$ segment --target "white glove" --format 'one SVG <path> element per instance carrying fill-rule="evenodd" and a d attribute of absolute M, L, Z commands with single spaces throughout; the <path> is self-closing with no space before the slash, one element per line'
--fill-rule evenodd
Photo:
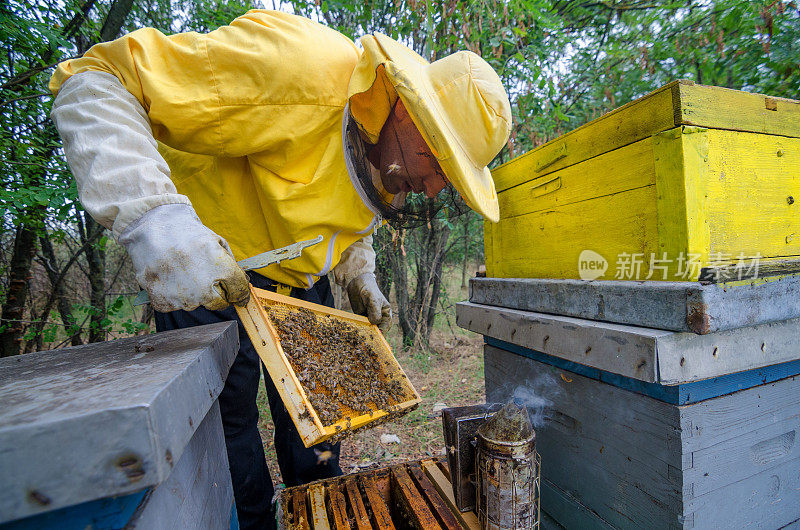
<path fill-rule="evenodd" d="M 243 305 L 249 300 L 249 279 L 236 262 L 226 241 L 202 224 L 190 205 L 182 204 L 167 204 L 151 209 L 127 227 L 119 237 L 119 242 L 124 246 L 131 258 L 137 281 L 147 291 L 153 308 L 158 311 L 192 310 L 201 305 L 211 310 L 220 310 L 231 304 Z"/>
<path fill-rule="evenodd" d="M 386 332 L 391 328 L 392 322 L 392 313 L 390 304 L 379 288 L 374 273 L 368 272 L 362 274 L 351 280 L 347 287 L 348 296 L 352 308 L 355 313 L 367 316 L 370 322 L 378 326 L 382 331 Z"/>

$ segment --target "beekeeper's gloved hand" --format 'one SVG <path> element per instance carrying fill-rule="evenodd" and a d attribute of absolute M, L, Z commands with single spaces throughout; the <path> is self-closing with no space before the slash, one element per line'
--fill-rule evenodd
<path fill-rule="evenodd" d="M 378 326 L 383 332 L 387 332 L 391 328 L 392 322 L 392 313 L 390 304 L 379 288 L 374 273 L 366 272 L 356 277 L 348 284 L 347 289 L 349 300 L 352 308 L 355 313 L 367 316 L 370 322 Z"/>
<path fill-rule="evenodd" d="M 201 305 L 211 310 L 220 310 L 231 304 L 244 305 L 249 299 L 249 283 L 246 274 L 236 262 L 226 241 L 202 224 L 191 206 L 184 204 L 168 204 L 153 208 L 123 230 L 118 241 L 124 246 L 131 258 L 137 281 L 147 292 L 154 310 L 166 312 L 182 309 L 191 311 Z"/>

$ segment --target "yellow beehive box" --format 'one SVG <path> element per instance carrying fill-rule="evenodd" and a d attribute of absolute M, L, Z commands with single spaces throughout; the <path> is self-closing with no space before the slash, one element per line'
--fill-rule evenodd
<path fill-rule="evenodd" d="M 484 223 L 487 276 L 499 277 L 564 278 L 635 280 L 729 281 L 799 270 L 800 258 L 800 102 L 680 81 L 673 82 L 497 168 L 493 173 L 499 195 L 500 223 Z"/>

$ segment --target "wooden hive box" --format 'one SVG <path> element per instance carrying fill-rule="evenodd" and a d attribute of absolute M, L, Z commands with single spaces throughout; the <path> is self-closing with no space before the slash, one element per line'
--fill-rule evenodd
<path fill-rule="evenodd" d="M 673 82 L 497 168 L 493 173 L 498 192 L 501 220 L 484 224 L 487 276 L 506 278 L 560 278 L 650 280 L 718 281 L 797 270 L 800 260 L 800 102 L 680 81 Z M 608 265 L 603 275 L 595 267 L 604 260 Z M 587 276 L 580 275 L 579 259 L 585 269 Z M 583 254 L 586 249 L 598 254 Z"/>
<path fill-rule="evenodd" d="M 218 398 L 238 349 L 237 325 L 231 321 L 209 325 L 0 359 L 0 484 L 4 493 L 0 500 L 0 526 L 3 530 L 126 529 L 189 529 L 222 530 L 239 528 L 234 500 Z"/>
<path fill-rule="evenodd" d="M 542 462 L 542 510 L 566 528 L 782 528 L 800 519 L 800 319 L 754 325 L 702 335 L 603 322 L 462 301 L 457 308 L 458 325 L 485 336 L 484 360 L 487 402 L 535 396 L 542 422 L 536 426 L 537 446 Z"/>
<path fill-rule="evenodd" d="M 534 360 L 503 348 L 487 345 L 485 353 L 487 400 L 508 400 L 510 383 L 525 385 L 532 381 L 550 381 L 554 406 L 543 426 L 537 429 L 537 447 L 542 457 L 542 510 L 566 528 L 780 528 L 800 521 L 800 418 L 800 377 L 794 376 L 696 402 L 676 402 L 686 395 L 649 395 L 613 384 L 618 380 L 595 370 L 572 371 L 544 358 Z"/>

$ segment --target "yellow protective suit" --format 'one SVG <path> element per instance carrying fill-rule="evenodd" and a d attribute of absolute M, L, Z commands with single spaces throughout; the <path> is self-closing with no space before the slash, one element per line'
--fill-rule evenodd
<path fill-rule="evenodd" d="M 351 41 L 337 32 L 309 20 L 284 13 L 255 10 L 208 34 L 188 33 L 166 36 L 153 29 L 140 29 L 117 40 L 92 47 L 84 57 L 60 63 L 49 85 L 55 95 L 68 77 L 87 70 L 113 74 L 144 107 L 178 192 L 187 196 L 204 224 L 227 240 L 237 260 L 301 240 L 323 235 L 324 242 L 304 251 L 301 257 L 258 271 L 283 284 L 306 288 L 338 263 L 343 251 L 356 241 L 372 233 L 378 219 L 357 194 L 346 171 L 342 143 L 342 120 L 352 76 L 361 76 L 354 86 L 370 87 L 357 103 L 365 129 L 380 127 L 396 97 L 387 82 L 377 83 L 373 60 L 363 60 L 359 69 L 360 52 Z"/>

